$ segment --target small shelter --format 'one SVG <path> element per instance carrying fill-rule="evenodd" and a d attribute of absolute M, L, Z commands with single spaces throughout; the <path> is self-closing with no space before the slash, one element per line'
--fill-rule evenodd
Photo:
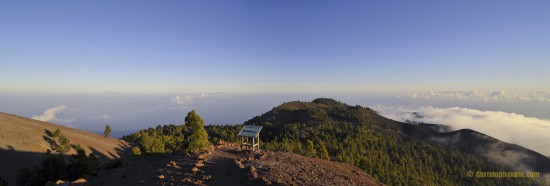
<path fill-rule="evenodd" d="M 241 151 L 244 149 L 248 150 L 255 151 L 260 149 L 259 142 L 259 134 L 262 128 L 262 126 L 258 126 L 244 125 L 243 129 L 238 133 L 238 136 L 241 137 L 241 143 L 240 148 L 241 146 Z"/>

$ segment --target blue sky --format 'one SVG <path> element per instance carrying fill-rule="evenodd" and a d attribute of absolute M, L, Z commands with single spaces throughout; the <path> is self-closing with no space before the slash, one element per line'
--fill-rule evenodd
<path fill-rule="evenodd" d="M 184 1 L 180 0 L 148 1 L 0 1 L 0 111 L 90 131 L 101 131 L 107 122 L 120 134 L 162 124 L 181 124 L 187 112 L 194 109 L 210 124 L 230 124 L 241 123 L 282 103 L 295 100 L 310 101 L 318 97 L 329 97 L 353 105 L 371 106 L 384 116 L 404 121 L 414 112 L 422 113 L 428 122 L 450 125 L 456 129 L 471 128 L 508 142 L 523 145 L 548 155 L 550 124 L 550 1 L 443 1 L 439 0 L 407 1 L 269 1 L 265 0 L 237 1 Z"/>
<path fill-rule="evenodd" d="M 242 92 L 246 93 L 271 92 L 293 93 L 328 92 L 355 93 L 397 93 L 436 90 L 489 90 L 534 91 L 550 89 L 550 36 L 550 2 L 544 1 L 300 1 L 92 1 L 79 2 L 68 1 L 12 1 L 0 3 L 0 93 L 77 93 L 110 91 L 140 93 L 209 92 Z"/>

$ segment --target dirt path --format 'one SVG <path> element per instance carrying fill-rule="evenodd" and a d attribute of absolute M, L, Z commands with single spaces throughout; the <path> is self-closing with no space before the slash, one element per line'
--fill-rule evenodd
<path fill-rule="evenodd" d="M 199 154 L 151 156 L 136 160 L 129 160 L 120 168 L 105 171 L 98 176 L 90 178 L 89 185 L 211 185 L 227 185 L 232 186 L 265 185 L 269 184 L 280 185 L 384 185 L 366 173 L 353 165 L 337 162 L 333 162 L 320 159 L 301 156 L 293 153 L 264 151 L 250 156 L 239 151 L 235 143 L 211 148 L 204 152 Z"/>
<path fill-rule="evenodd" d="M 257 185 L 260 184 L 251 180 L 249 175 L 247 169 L 241 169 L 236 165 L 234 164 L 234 160 L 244 158 L 240 151 L 238 151 L 236 147 L 230 146 L 222 146 L 215 150 L 209 155 L 209 159 L 206 164 L 207 169 L 206 173 L 211 175 L 212 179 L 207 183 L 210 185 Z"/>
<path fill-rule="evenodd" d="M 217 148 L 213 148 L 201 154 L 189 154 L 149 156 L 138 159 L 131 159 L 124 162 L 122 167 L 114 169 L 102 171 L 99 175 L 89 179 L 88 185 L 234 185 L 238 186 L 247 185 L 261 185 L 261 183 L 252 180 L 249 173 L 249 169 L 240 169 L 234 162 L 235 159 L 241 159 L 245 157 L 236 146 L 223 145 Z M 198 161 L 203 161 L 204 167 L 197 166 Z M 195 166 L 199 170 L 192 171 Z"/>

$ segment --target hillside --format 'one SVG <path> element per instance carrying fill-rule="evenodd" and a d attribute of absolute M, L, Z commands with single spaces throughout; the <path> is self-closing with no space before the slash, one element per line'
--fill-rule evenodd
<path fill-rule="evenodd" d="M 202 153 L 179 154 L 156 156 L 149 156 L 139 159 L 135 159 L 130 163 L 120 168 L 105 171 L 87 181 L 89 185 L 267 185 L 271 184 L 278 185 L 381 185 L 374 178 L 358 168 L 347 164 L 300 156 L 292 153 L 264 151 L 254 154 L 242 153 L 235 144 L 228 143 L 213 147 Z"/>
<path fill-rule="evenodd" d="M 543 174 L 549 173 L 550 160 L 538 153 L 514 144 L 509 144 L 472 130 L 462 130 L 454 131 L 443 125 L 403 123 L 388 119 L 379 115 L 372 109 L 360 106 L 350 106 L 331 99 L 322 98 L 309 102 L 288 102 L 276 107 L 264 114 L 253 118 L 244 125 L 259 125 L 264 126 L 261 137 L 267 149 L 289 151 L 321 158 L 319 151 L 326 149 L 331 160 L 347 162 L 361 168 L 382 182 L 390 185 L 397 184 L 443 185 L 484 184 L 495 184 L 512 183 L 521 185 L 534 183 L 532 179 L 478 179 L 467 176 L 467 172 L 479 170 L 488 171 L 537 171 Z"/>
<path fill-rule="evenodd" d="M 102 159 L 110 159 L 119 157 L 124 150 L 128 147 L 127 143 L 121 140 L 112 138 L 106 138 L 97 134 L 58 125 L 0 112 L 0 165 L 2 165 L 0 172 L 0 176 L 8 181 L 9 185 L 15 185 L 14 180 L 14 173 L 22 168 L 40 164 L 43 155 L 48 151 L 54 151 L 52 146 L 56 143 L 53 136 L 54 131 L 59 128 L 64 136 L 68 138 L 72 145 L 80 144 L 84 150 L 88 153 L 92 152 L 98 155 Z M 75 154 L 76 150 L 72 149 L 67 154 Z"/>

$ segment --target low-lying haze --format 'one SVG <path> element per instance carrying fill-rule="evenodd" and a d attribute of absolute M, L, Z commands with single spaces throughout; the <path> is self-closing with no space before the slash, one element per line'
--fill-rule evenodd
<path fill-rule="evenodd" d="M 241 94 L 227 93 L 167 94 L 134 94 L 110 92 L 90 94 L 0 94 L 0 111 L 20 115 L 31 118 L 90 131 L 102 131 L 105 124 L 110 124 L 115 132 L 119 136 L 132 131 L 164 124 L 182 124 L 186 113 L 194 109 L 204 118 L 206 124 L 237 124 L 268 111 L 272 108 L 287 101 L 310 101 L 319 97 L 329 97 L 353 105 L 365 105 L 377 110 L 381 115 L 400 121 L 410 120 L 449 125 L 455 129 L 470 128 L 487 134 L 504 141 L 521 145 L 550 156 L 550 151 L 543 147 L 549 146 L 550 120 L 550 107 L 547 102 L 549 93 L 539 91 L 534 93 L 518 94 L 501 91 L 481 92 L 473 91 L 440 92 L 428 91 L 403 96 L 398 95 L 392 96 L 320 94 Z M 415 118 L 414 112 L 419 114 L 424 118 Z"/>

